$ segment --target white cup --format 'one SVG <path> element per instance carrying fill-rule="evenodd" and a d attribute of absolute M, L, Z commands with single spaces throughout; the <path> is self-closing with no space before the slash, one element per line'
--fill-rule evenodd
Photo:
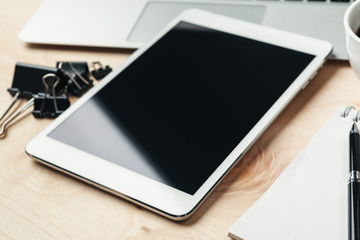
<path fill-rule="evenodd" d="M 344 22 L 346 41 L 347 52 L 348 54 L 350 63 L 352 68 L 356 74 L 359 79 L 360 79 L 360 37 L 356 35 L 360 28 L 360 0 L 353 2 L 347 10 L 344 17 Z"/>

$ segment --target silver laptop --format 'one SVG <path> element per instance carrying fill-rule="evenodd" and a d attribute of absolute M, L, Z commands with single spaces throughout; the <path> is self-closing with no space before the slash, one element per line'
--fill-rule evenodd
<path fill-rule="evenodd" d="M 344 13 L 353 0 L 215 0 L 104 0 L 100 1 L 92 0 L 45 0 L 37 11 L 27 23 L 19 34 L 20 39 L 28 43 L 85 46 L 125 48 L 136 48 L 140 46 L 155 34 L 172 19 L 184 10 L 190 8 L 197 8 L 232 17 L 313 37 L 330 41 L 334 47 L 332 58 L 347 59 L 343 22 Z"/>

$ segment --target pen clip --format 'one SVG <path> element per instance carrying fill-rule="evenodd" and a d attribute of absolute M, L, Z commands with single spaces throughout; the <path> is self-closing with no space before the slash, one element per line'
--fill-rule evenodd
<path fill-rule="evenodd" d="M 343 116 L 344 118 L 348 117 L 348 116 L 352 110 L 357 110 L 352 106 L 347 106 L 345 110 L 344 111 Z"/>

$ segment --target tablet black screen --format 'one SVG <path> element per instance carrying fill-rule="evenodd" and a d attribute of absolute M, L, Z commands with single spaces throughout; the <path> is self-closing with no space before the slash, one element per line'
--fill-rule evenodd
<path fill-rule="evenodd" d="M 314 56 L 261 42 L 183 22 L 181 22 L 116 77 L 80 108 L 49 134 L 50 137 L 185 192 L 193 195 L 198 189 L 229 154 L 310 62 Z M 86 159 L 82 160 L 86 169 Z"/>

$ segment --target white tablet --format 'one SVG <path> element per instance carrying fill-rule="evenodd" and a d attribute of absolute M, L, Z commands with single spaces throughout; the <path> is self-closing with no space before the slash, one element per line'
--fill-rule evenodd
<path fill-rule="evenodd" d="M 238 161 L 245 152 L 299 91 L 305 86 L 333 49 L 329 43 L 284 32 L 198 10 L 189 10 L 180 15 L 153 39 L 134 53 L 119 67 L 82 97 L 26 146 L 26 152 L 40 162 L 55 168 L 174 220 L 183 220 L 190 216 Z"/>

